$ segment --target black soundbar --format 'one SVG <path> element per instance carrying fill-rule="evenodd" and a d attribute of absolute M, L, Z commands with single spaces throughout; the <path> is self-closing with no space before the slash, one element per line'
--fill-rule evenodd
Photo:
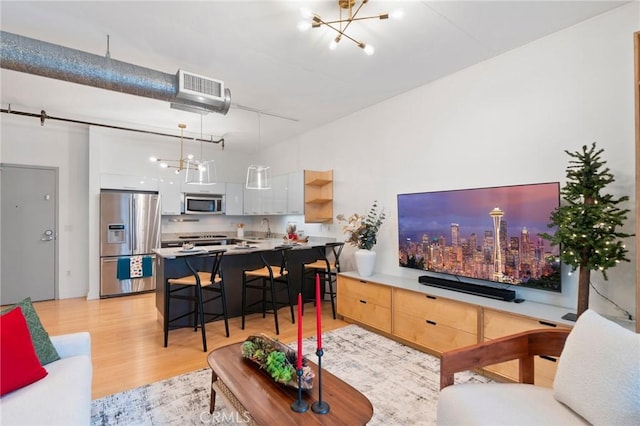
<path fill-rule="evenodd" d="M 469 294 L 505 301 L 513 301 L 516 297 L 516 292 L 513 290 L 503 289 L 489 286 L 472 284 L 463 282 L 428 276 L 420 276 L 418 279 L 419 283 L 426 285 Z"/>

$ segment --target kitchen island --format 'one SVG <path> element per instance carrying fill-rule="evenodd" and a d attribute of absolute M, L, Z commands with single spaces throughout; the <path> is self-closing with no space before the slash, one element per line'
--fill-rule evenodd
<path fill-rule="evenodd" d="M 199 270 L 206 270 L 210 263 L 205 255 L 208 251 L 225 250 L 221 267 L 225 288 L 228 316 L 233 317 L 240 316 L 242 312 L 242 280 L 243 270 L 262 267 L 262 263 L 258 251 L 272 250 L 283 245 L 283 239 L 274 239 L 254 240 L 246 238 L 247 248 L 234 244 L 227 244 L 195 247 L 196 250 L 184 251 L 180 248 L 175 247 L 154 249 L 156 255 L 156 308 L 163 318 L 165 314 L 165 296 L 168 284 L 166 279 L 179 277 L 191 274 L 184 259 L 188 259 Z M 301 288 L 302 264 L 318 259 L 318 247 L 322 247 L 328 242 L 336 241 L 331 238 L 315 238 L 311 237 L 307 243 L 296 243 L 292 245 L 288 255 L 289 282 L 292 295 L 297 295 Z M 176 316 L 191 309 L 190 302 L 179 300 L 171 300 L 171 316 Z M 307 300 L 312 298 L 314 294 L 313 286 L 307 286 L 304 296 Z M 257 296 L 248 294 L 248 303 L 253 302 Z M 175 324 L 189 326 L 189 318 L 184 318 L 184 323 Z M 264 257 L 269 258 L 268 254 Z"/>

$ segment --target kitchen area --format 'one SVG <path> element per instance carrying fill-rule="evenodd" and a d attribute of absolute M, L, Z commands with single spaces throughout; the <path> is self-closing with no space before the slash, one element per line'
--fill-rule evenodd
<path fill-rule="evenodd" d="M 87 257 L 88 280 L 76 280 L 73 285 L 82 291 L 81 286 L 86 286 L 88 299 L 102 298 L 101 289 L 101 235 L 105 232 L 101 223 L 100 193 L 108 191 L 155 193 L 159 198 L 159 243 L 156 247 L 176 247 L 188 242 L 198 246 L 210 244 L 219 245 L 244 237 L 250 238 L 283 237 L 289 223 L 296 224 L 296 233 L 301 236 L 336 238 L 337 225 L 333 225 L 333 171 L 322 172 L 325 177 L 292 163 L 290 168 L 275 168 L 271 170 L 270 182 L 271 190 L 246 189 L 247 154 L 228 149 L 222 150 L 214 144 L 204 144 L 204 156 L 216 159 L 215 184 L 193 184 L 185 182 L 185 172 L 176 173 L 176 169 L 160 167 L 157 162 L 150 161 L 150 155 L 159 158 L 178 158 L 176 152 L 181 143 L 174 138 L 167 138 L 100 128 L 91 128 L 88 149 L 90 178 L 87 183 L 89 190 L 87 224 L 89 239 L 86 251 L 75 254 L 75 258 Z M 200 144 L 185 137 L 184 144 L 185 154 L 200 152 Z M 74 270 L 64 276 L 74 278 Z M 151 254 L 135 253 L 144 257 Z M 154 262 L 154 277 L 157 266 Z"/>
<path fill-rule="evenodd" d="M 100 197 L 100 297 L 104 298 L 156 290 L 156 255 L 153 249 L 164 248 L 187 248 L 197 250 L 201 247 L 211 248 L 216 246 L 231 247 L 241 242 L 271 239 L 282 242 L 287 226 L 296 228 L 296 221 L 303 217 L 282 217 L 275 216 L 261 217 L 227 216 L 225 212 L 225 194 L 201 195 L 181 194 L 184 215 L 161 216 L 162 196 L 150 191 L 133 191 L 102 189 Z M 290 237 L 304 239 L 304 230 L 300 230 Z M 279 232 L 272 231 L 272 220 Z"/>
<path fill-rule="evenodd" d="M 288 203 L 288 185 L 283 185 L 279 195 L 277 187 L 264 191 L 248 190 L 241 184 L 221 184 L 200 187 L 200 193 L 179 192 L 178 214 L 165 214 L 167 202 L 176 210 L 175 197 L 162 191 L 145 191 L 102 188 L 100 213 L 101 265 L 111 262 L 113 268 L 101 267 L 101 298 L 127 295 L 143 292 L 155 292 L 157 309 L 160 316 L 164 316 L 166 279 L 190 274 L 184 256 L 220 249 L 226 250 L 222 263 L 229 315 L 233 317 L 241 314 L 242 270 L 262 266 L 258 251 L 269 250 L 286 244 L 291 245 L 288 266 L 292 292 L 297 293 L 302 289 L 301 279 L 303 263 L 318 259 L 318 249 L 336 238 L 309 234 L 306 230 L 320 229 L 325 222 L 305 222 L 304 184 L 298 205 Z M 305 193 L 314 197 L 314 205 L 328 204 L 311 191 Z M 142 276 L 133 278 L 134 272 L 140 265 L 134 262 L 142 263 Z M 188 305 L 175 307 L 172 301 L 172 313 L 188 309 Z M 202 268 L 206 268 L 206 256 L 197 260 Z M 244 211 L 244 205 L 249 205 L 252 210 L 259 206 L 256 211 Z M 302 184 L 304 173 L 295 173 Z M 266 210 L 275 206 L 279 209 L 276 213 Z M 146 229 L 142 235 L 137 235 L 141 229 Z M 137 199 L 147 200 L 141 205 Z M 213 193 L 223 189 L 225 193 Z M 291 210 L 297 214 L 288 214 Z M 150 261 L 152 268 L 147 268 Z"/>

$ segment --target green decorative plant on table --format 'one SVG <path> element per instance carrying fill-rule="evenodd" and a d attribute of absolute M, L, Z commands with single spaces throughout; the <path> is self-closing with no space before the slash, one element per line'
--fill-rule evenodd
<path fill-rule="evenodd" d="M 579 268 L 577 318 L 589 307 L 590 270 L 600 270 L 607 281 L 606 270 L 617 265 L 621 261 L 630 261 L 626 258 L 627 250 L 621 239 L 635 235 L 618 231 L 625 221 L 630 210 L 618 208 L 618 204 L 629 200 L 628 195 L 616 198 L 610 194 L 602 193 L 605 187 L 616 180 L 605 166 L 606 162 L 601 159 L 602 149 L 596 149 L 595 141 L 590 148 L 583 146 L 581 151 L 574 152 L 564 151 L 572 158 L 566 172 L 567 182 L 561 190 L 561 194 L 568 204 L 559 207 L 551 214 L 549 227 L 558 227 L 554 236 L 544 232 L 541 236 L 550 241 L 552 246 L 560 245 L 560 259 L 565 263 L 572 266 L 574 271 Z M 573 319 L 570 313 L 566 318 Z"/>
<path fill-rule="evenodd" d="M 372 249 L 377 242 L 377 234 L 386 217 L 386 215 L 383 209 L 378 210 L 378 202 L 375 200 L 367 215 L 363 215 L 356 213 L 352 214 L 347 220 L 342 213 L 337 216 L 338 222 L 347 222 L 343 227 L 343 231 L 347 236 L 345 242 L 359 249 L 354 254 L 358 271 L 361 276 L 370 276 L 373 272 L 375 264 L 375 253 Z"/>
<path fill-rule="evenodd" d="M 249 336 L 242 346 L 242 356 L 250 360 L 258 365 L 263 369 L 272 377 L 274 381 L 296 388 L 298 387 L 295 371 L 295 366 L 297 362 L 297 353 L 287 346 L 276 340 L 270 338 L 264 335 L 259 336 Z M 303 390 L 311 389 L 313 386 L 314 373 L 307 364 L 307 360 L 303 357 L 302 361 L 303 369 L 303 374 L 301 384 Z"/>

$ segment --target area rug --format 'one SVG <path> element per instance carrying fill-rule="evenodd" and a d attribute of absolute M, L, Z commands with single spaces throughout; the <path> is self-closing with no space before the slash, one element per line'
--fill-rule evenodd
<path fill-rule="evenodd" d="M 325 369 L 350 384 L 368 397 L 374 408 L 374 414 L 369 425 L 435 425 L 439 386 L 439 359 L 354 325 L 349 325 L 323 334 L 324 357 L 322 362 Z M 210 394 L 211 373 L 209 369 L 203 369 L 95 400 L 92 404 L 92 425 L 192 425 L 215 424 L 231 425 L 244 423 L 244 417 L 222 398 L 216 398 L 216 410 L 210 415 L 208 409 Z M 491 380 L 470 372 L 456 374 L 456 383 L 483 383 Z M 313 361 L 315 357 L 315 337 L 303 341 L 303 351 Z"/>

